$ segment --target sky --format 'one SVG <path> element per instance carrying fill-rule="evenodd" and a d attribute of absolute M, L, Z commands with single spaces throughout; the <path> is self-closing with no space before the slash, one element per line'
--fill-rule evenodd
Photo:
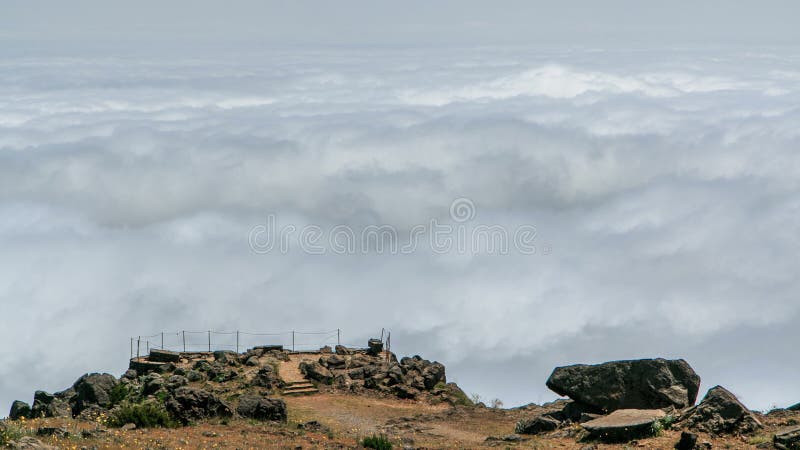
<path fill-rule="evenodd" d="M 0 4 L 0 340 L 0 409 L 17 399 L 31 401 L 34 389 L 60 391 L 85 372 L 124 372 L 134 336 L 179 346 L 179 330 L 190 330 L 189 347 L 202 348 L 205 330 L 243 331 L 241 346 L 291 341 L 290 330 L 322 332 L 297 338 L 304 347 L 334 343 L 337 328 L 344 343 L 357 346 L 388 328 L 395 353 L 439 360 L 466 392 L 514 406 L 557 398 L 543 383 L 556 365 L 647 357 L 685 358 L 703 378 L 703 389 L 723 384 L 754 410 L 800 402 L 796 360 L 788 357 L 798 339 L 800 212 L 800 32 L 792 22 L 800 7 L 796 2 L 602 2 L 419 2 L 213 2 L 11 1 Z M 363 238 L 380 226 L 400 248 Z M 232 334 L 218 334 L 214 345 L 232 346 Z M 494 247 L 477 230 L 493 230 Z"/>

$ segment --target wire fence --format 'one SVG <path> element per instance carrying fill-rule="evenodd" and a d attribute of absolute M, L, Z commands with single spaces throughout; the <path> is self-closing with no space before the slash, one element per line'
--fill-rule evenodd
<path fill-rule="evenodd" d="M 295 331 L 275 332 L 217 331 L 212 330 L 202 331 L 195 331 L 183 330 L 175 332 L 161 332 L 149 335 L 130 337 L 130 352 L 131 358 L 149 354 L 151 349 L 160 349 L 181 352 L 210 352 L 220 350 L 232 350 L 238 353 L 246 349 L 258 346 L 279 346 L 292 351 L 316 351 L 325 346 L 344 345 L 348 347 L 360 347 L 351 343 L 343 343 L 341 329 L 325 331 Z M 384 335 L 387 331 L 381 330 L 381 340 L 383 341 Z"/>

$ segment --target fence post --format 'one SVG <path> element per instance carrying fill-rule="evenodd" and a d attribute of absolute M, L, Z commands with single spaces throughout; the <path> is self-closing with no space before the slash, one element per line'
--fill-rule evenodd
<path fill-rule="evenodd" d="M 208 351 L 211 352 L 211 332 L 209 329 L 208 334 Z"/>
<path fill-rule="evenodd" d="M 236 349 L 237 355 L 239 352 L 239 332 L 237 329 L 236 334 Z"/>
<path fill-rule="evenodd" d="M 146 349 L 148 356 L 149 354 L 149 340 L 146 340 Z"/>
<path fill-rule="evenodd" d="M 340 333 L 340 329 L 337 328 L 337 345 L 341 345 Z"/>
<path fill-rule="evenodd" d="M 182 330 L 181 333 L 182 333 L 183 351 L 185 354 L 186 350 L 185 332 L 185 331 Z"/>
<path fill-rule="evenodd" d="M 141 338 L 140 335 L 137 339 L 137 349 L 136 354 L 137 360 L 140 356 L 140 342 Z"/>
<path fill-rule="evenodd" d="M 133 337 L 131 337 L 130 340 L 130 358 L 133 359 Z"/>
<path fill-rule="evenodd" d="M 163 351 L 164 347 L 164 334 L 165 333 L 161 332 L 161 348 Z"/>
<path fill-rule="evenodd" d="M 295 332 L 293 329 L 292 334 L 292 350 L 294 353 L 295 349 Z"/>

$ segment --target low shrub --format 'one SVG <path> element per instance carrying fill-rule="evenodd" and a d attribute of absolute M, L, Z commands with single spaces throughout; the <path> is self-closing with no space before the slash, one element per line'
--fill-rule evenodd
<path fill-rule="evenodd" d="M 366 437 L 362 440 L 361 445 L 366 448 L 380 450 L 391 450 L 393 447 L 391 443 L 388 438 L 384 435 L 371 435 L 373 436 Z"/>
<path fill-rule="evenodd" d="M 114 427 L 120 427 L 132 422 L 139 428 L 146 428 L 159 427 L 172 428 L 177 426 L 177 422 L 172 417 L 161 405 L 151 402 L 144 403 L 124 403 L 112 411 L 109 418 L 108 425 Z"/>

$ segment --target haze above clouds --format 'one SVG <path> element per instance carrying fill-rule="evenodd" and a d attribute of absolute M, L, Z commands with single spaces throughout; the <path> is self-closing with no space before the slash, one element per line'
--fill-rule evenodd
<path fill-rule="evenodd" d="M 34 389 L 61 390 L 85 371 L 125 369 L 130 336 L 166 330 L 343 330 L 346 342 L 360 343 L 386 327 L 392 330 L 394 350 L 441 360 L 466 391 L 503 399 L 507 406 L 552 399 L 543 382 L 555 365 L 650 356 L 685 357 L 703 377 L 705 388 L 722 383 L 755 409 L 798 402 L 800 391 L 791 375 L 800 365 L 785 356 L 799 337 L 797 318 L 800 157 L 800 57 L 797 31 L 786 25 L 795 3 L 749 3 L 717 9 L 680 3 L 650 11 L 615 1 L 599 12 L 577 2 L 559 8 L 510 4 L 505 8 L 448 3 L 399 9 L 362 4 L 340 9 L 316 3 L 239 4 L 225 11 L 201 2 L 187 15 L 177 6 L 111 6 L 103 2 L 79 2 L 74 8 L 43 2 L 11 2 L 3 4 L 0 62 L 0 338 L 7 343 L 0 366 L 0 406 L 31 398 Z M 406 255 L 311 255 L 301 252 L 255 254 L 248 245 L 249 232 L 274 213 L 282 224 L 362 227 L 387 223 L 404 232 L 435 219 L 447 222 L 452 200 L 469 197 L 477 208 L 475 224 L 536 225 L 538 246 L 551 250 L 533 255 L 437 254 L 425 249 Z"/>

